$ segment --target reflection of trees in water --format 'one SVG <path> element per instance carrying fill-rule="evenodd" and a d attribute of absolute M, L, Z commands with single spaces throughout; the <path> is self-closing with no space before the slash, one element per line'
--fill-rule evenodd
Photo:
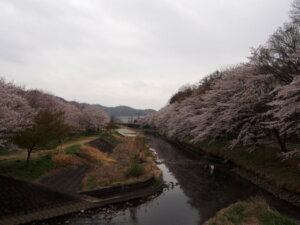
<path fill-rule="evenodd" d="M 130 214 L 131 222 L 134 222 L 134 224 L 138 224 L 138 219 L 136 209 L 136 207 L 130 207 L 129 210 Z"/>
<path fill-rule="evenodd" d="M 201 217 L 204 220 L 212 216 L 220 209 L 238 200 L 245 199 L 255 193 L 255 189 L 231 174 L 231 173 L 217 166 L 213 169 L 213 174 L 211 166 L 207 161 L 193 158 L 189 155 L 183 153 L 167 142 L 160 138 L 151 137 L 150 140 L 151 147 L 155 148 L 160 159 L 163 159 L 165 164 L 179 182 L 181 188 L 185 194 L 185 195 L 189 197 L 189 205 L 198 209 Z"/>

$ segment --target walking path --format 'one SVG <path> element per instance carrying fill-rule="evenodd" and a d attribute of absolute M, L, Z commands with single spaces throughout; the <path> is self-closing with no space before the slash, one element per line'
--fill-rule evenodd
<path fill-rule="evenodd" d="M 33 159 L 37 157 L 40 157 L 47 154 L 52 151 L 59 150 L 63 150 L 71 146 L 75 145 L 79 145 L 87 143 L 99 138 L 99 136 L 87 136 L 89 137 L 85 137 L 81 138 L 78 140 L 68 142 L 59 146 L 55 149 L 51 149 L 34 151 L 31 155 L 32 160 Z M 22 150 L 22 151 L 17 152 L 14 154 L 0 156 L 0 160 L 9 159 L 26 159 L 27 155 L 27 151 L 26 150 Z"/>
<path fill-rule="evenodd" d="M 121 129 L 117 129 L 117 132 L 126 137 L 135 137 L 136 136 L 136 132 L 133 131 L 128 129 L 123 128 Z"/>

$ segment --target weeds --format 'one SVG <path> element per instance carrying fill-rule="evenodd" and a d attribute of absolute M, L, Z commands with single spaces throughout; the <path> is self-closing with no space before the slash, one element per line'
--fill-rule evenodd
<path fill-rule="evenodd" d="M 81 145 L 74 145 L 72 146 L 71 146 L 65 149 L 64 152 L 67 153 L 65 154 L 76 155 L 78 150 L 79 150 L 80 146 Z"/>
<path fill-rule="evenodd" d="M 144 167 L 143 166 L 140 162 L 141 161 L 139 156 L 138 154 L 134 154 L 132 158 L 131 159 L 131 163 L 130 165 L 125 172 L 125 176 L 128 177 L 138 177 L 142 175 L 145 171 Z"/>
<path fill-rule="evenodd" d="M 238 202 L 229 206 L 226 208 L 219 211 L 216 216 L 207 221 L 204 225 L 247 225 L 251 224 L 266 225 L 300 225 L 297 222 L 281 214 L 275 210 L 270 208 L 266 201 L 261 198 L 254 198 L 246 202 Z"/>
<path fill-rule="evenodd" d="M 125 176 L 128 177 L 138 177 L 142 175 L 145 171 L 143 166 L 139 163 L 135 162 L 133 162 L 128 168 L 125 173 Z"/>
<path fill-rule="evenodd" d="M 99 134 L 100 137 L 111 142 L 115 144 L 119 144 L 123 142 L 118 138 L 117 138 L 112 134 L 114 133 L 108 132 L 103 132 Z"/>
<path fill-rule="evenodd" d="M 160 177 L 155 177 L 153 182 L 153 186 L 157 187 L 162 185 L 164 182 L 162 178 Z"/>
<path fill-rule="evenodd" d="M 91 176 L 87 179 L 87 183 L 86 184 L 88 189 L 91 190 L 95 189 L 97 186 L 97 181 L 95 176 Z"/>

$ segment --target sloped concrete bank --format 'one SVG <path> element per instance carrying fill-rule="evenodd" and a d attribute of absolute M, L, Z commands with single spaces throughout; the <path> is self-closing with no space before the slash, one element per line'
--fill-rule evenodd
<path fill-rule="evenodd" d="M 177 140 L 167 138 L 161 135 L 157 132 L 152 131 L 149 135 L 156 135 L 161 137 L 178 147 L 181 150 L 199 157 L 203 157 L 209 161 L 223 165 L 227 168 L 232 172 L 254 184 L 264 190 L 272 194 L 276 197 L 289 203 L 296 207 L 300 207 L 300 194 L 291 192 L 287 190 L 278 188 L 272 185 L 262 178 L 251 172 L 234 164 L 232 161 L 228 160 L 222 158 L 208 153 L 201 149 L 187 143 L 182 142 Z"/>
<path fill-rule="evenodd" d="M 158 193 L 163 189 L 163 185 L 155 186 L 153 184 L 153 177 L 144 181 L 125 186 L 111 187 L 109 192 L 107 187 L 104 191 L 100 189 L 90 193 L 100 193 L 99 198 L 87 196 L 88 192 L 81 195 L 70 195 L 56 191 L 42 185 L 5 177 L 8 182 L 18 183 L 19 187 L 25 188 L 24 193 L 16 199 L 12 198 L 9 200 L 9 204 L 13 207 L 18 204 L 18 209 L 9 213 L 10 214 L 0 216 L 0 224 L 11 225 L 23 224 L 28 223 L 42 221 L 52 218 L 74 213 L 79 211 L 102 207 L 109 205 L 146 197 Z M 25 192 L 32 190 L 43 196 L 48 202 L 43 203 L 39 201 L 39 205 L 35 208 L 36 201 L 32 199 L 33 195 L 27 195 Z M 11 188 L 6 188 L 4 193 L 0 193 L 3 196 L 14 196 L 16 192 Z M 22 208 L 29 202 L 30 202 L 26 210 Z M 14 193 L 9 193 L 12 189 Z M 39 195 L 34 197 L 38 199 Z M 54 203 L 50 202 L 54 200 Z"/>

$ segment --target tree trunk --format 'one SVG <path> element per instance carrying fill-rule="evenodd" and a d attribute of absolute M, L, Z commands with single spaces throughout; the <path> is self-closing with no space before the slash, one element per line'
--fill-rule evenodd
<path fill-rule="evenodd" d="M 58 145 L 59 152 L 63 152 L 62 140 L 59 140 L 59 147 Z"/>
<path fill-rule="evenodd" d="M 286 143 L 286 132 L 284 135 L 282 139 L 279 133 L 279 131 L 274 128 L 273 130 L 276 138 L 280 146 L 282 152 L 287 152 Z"/>
<path fill-rule="evenodd" d="M 33 149 L 31 148 L 29 149 L 28 150 L 28 151 L 26 163 L 26 168 L 30 167 L 29 166 L 29 164 L 31 153 Z"/>

